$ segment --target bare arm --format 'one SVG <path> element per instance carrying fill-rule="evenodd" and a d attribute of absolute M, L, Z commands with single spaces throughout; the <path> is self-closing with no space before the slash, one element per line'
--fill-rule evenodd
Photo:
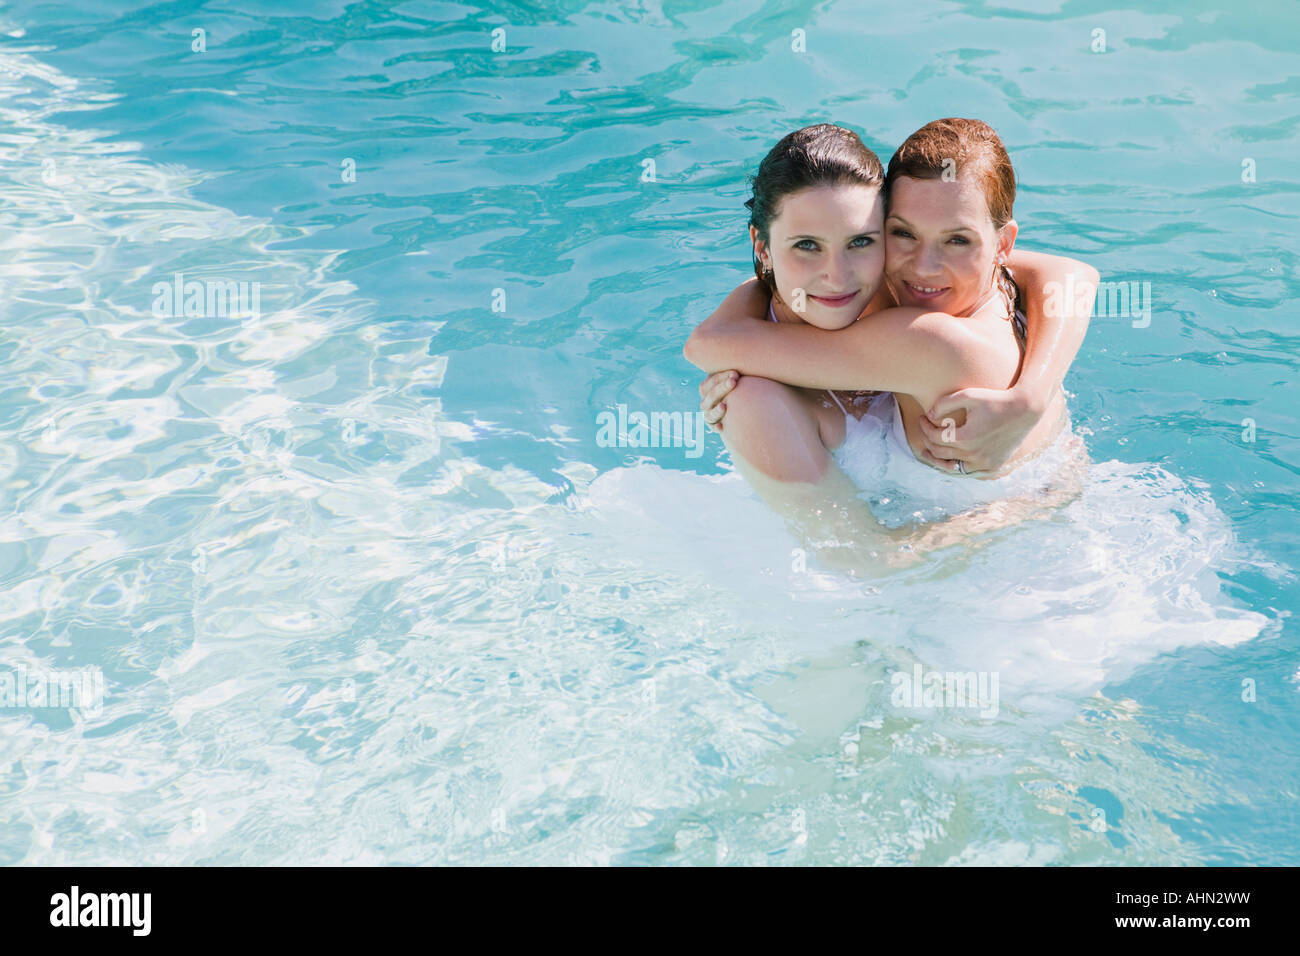
<path fill-rule="evenodd" d="M 919 424 L 925 444 L 921 459 L 950 471 L 959 460 L 964 462 L 968 472 L 995 471 L 1002 467 L 1059 398 L 1063 381 L 1087 331 L 1099 274 L 1089 265 L 1070 258 L 1016 250 L 1008 262 L 1024 295 L 1028 328 L 1026 353 L 1016 383 L 1006 389 L 965 387 L 939 397 Z M 965 410 L 965 424 L 952 431 L 944 426 L 959 409 Z"/>
<path fill-rule="evenodd" d="M 741 286 L 722 306 L 693 332 L 684 349 L 686 359 L 708 373 L 730 369 L 803 387 L 841 389 L 872 389 L 910 394 L 926 403 L 960 385 L 1007 386 L 1009 378 L 986 349 L 976 347 L 967 330 L 948 315 L 911 308 L 893 308 L 877 312 L 842 330 L 831 332 L 805 324 L 759 323 L 739 316 L 732 296 L 745 297 L 752 295 Z"/>
<path fill-rule="evenodd" d="M 1028 329 L 1026 352 L 1021 373 L 1012 390 L 1019 392 L 1028 406 L 1040 414 L 1048 406 L 1056 389 L 1060 387 L 1086 335 L 1099 279 L 1098 271 L 1085 263 L 1069 258 L 1015 249 L 1007 262 L 1024 294 Z"/>
<path fill-rule="evenodd" d="M 747 318 L 766 321 L 771 296 L 767 288 L 755 278 L 751 277 L 735 288 L 719 305 L 705 322 L 710 322 L 722 318 L 732 319 Z"/>

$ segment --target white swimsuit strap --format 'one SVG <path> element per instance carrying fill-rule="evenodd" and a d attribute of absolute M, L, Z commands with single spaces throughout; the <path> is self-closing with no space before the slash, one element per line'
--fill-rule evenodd
<path fill-rule="evenodd" d="M 901 413 L 901 407 L 896 396 L 890 396 L 894 398 L 893 409 L 893 424 L 892 433 L 902 451 L 915 460 L 916 456 L 909 443 Z"/>

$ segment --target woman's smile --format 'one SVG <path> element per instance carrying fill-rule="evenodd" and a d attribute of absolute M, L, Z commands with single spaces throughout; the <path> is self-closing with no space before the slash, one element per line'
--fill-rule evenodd
<path fill-rule="evenodd" d="M 813 300 L 826 307 L 833 308 L 842 308 L 852 304 L 859 294 L 861 290 L 857 290 L 846 294 L 834 296 L 820 296 L 809 294 L 808 297 Z"/>
<path fill-rule="evenodd" d="M 918 302 L 932 303 L 950 291 L 951 287 L 917 283 L 903 278 L 902 282 L 908 297 Z"/>

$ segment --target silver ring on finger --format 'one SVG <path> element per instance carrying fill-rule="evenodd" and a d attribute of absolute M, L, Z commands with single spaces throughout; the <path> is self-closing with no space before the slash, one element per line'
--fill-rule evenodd
<path fill-rule="evenodd" d="M 956 462 L 956 471 L 960 474 L 964 476 L 969 474 L 966 469 L 964 462 L 959 459 Z"/>

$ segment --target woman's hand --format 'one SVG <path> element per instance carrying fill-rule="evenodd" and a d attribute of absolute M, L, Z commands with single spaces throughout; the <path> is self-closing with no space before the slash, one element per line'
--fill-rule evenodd
<path fill-rule="evenodd" d="M 700 407 L 706 423 L 714 430 L 720 432 L 722 428 L 722 421 L 726 411 L 726 406 L 723 400 L 736 386 L 740 377 L 738 372 L 731 369 L 710 374 L 699 386 L 701 397 Z"/>
<path fill-rule="evenodd" d="M 977 472 L 995 472 L 1003 466 L 1037 423 L 1043 412 L 1032 406 L 1015 388 L 1007 390 L 967 388 L 939 398 L 920 422 L 925 447 L 924 458 L 929 464 L 947 471 L 958 472 L 958 460 L 963 464 L 966 474 Z M 962 407 L 966 412 L 965 425 L 955 426 L 955 412 Z"/>

